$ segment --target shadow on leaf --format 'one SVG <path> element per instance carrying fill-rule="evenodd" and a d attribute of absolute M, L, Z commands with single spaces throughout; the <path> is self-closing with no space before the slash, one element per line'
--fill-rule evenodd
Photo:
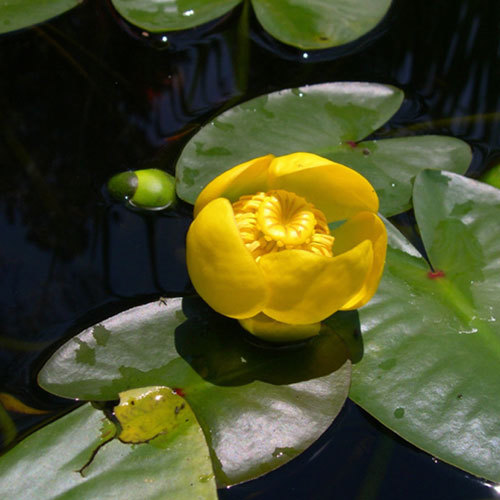
<path fill-rule="evenodd" d="M 354 365 L 362 359 L 364 350 L 358 310 L 353 311 L 339 311 L 325 320 L 324 319 L 323 328 L 329 328 L 339 336 L 345 344 L 348 352 L 348 357 Z"/>
<path fill-rule="evenodd" d="M 342 339 L 331 326 L 324 325 L 319 335 L 303 342 L 277 345 L 263 342 L 247 333 L 237 321 L 220 315 L 211 310 L 201 299 L 187 298 L 183 300 L 183 311 L 187 319 L 175 329 L 175 346 L 180 356 L 202 377 L 215 385 L 228 386 L 245 385 L 257 380 L 277 385 L 286 385 L 325 376 L 339 369 L 350 357 L 349 350 L 355 343 L 354 332 L 359 330 L 352 318 L 342 324 Z M 351 327 L 352 343 L 345 340 L 349 338 L 349 327 Z"/>

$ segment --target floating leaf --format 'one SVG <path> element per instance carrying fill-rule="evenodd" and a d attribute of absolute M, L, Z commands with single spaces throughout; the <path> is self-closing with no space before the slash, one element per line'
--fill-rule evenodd
<path fill-rule="evenodd" d="M 46 21 L 69 10 L 79 4 L 83 0 L 3 0 L 0 4 L 0 34 L 16 30 Z"/>
<path fill-rule="evenodd" d="M 221 17 L 237 5 L 242 0 L 161 0 L 157 1 L 145 0 L 112 0 L 113 5 L 120 14 L 131 23 L 151 32 L 162 32 L 188 29 Z"/>
<path fill-rule="evenodd" d="M 347 395 L 350 378 L 350 365 L 343 342 L 328 329 L 305 344 L 280 347 L 254 345 L 236 321 L 216 314 L 199 299 L 175 299 L 148 304 L 126 311 L 82 332 L 64 345 L 52 356 L 39 375 L 39 382 L 46 390 L 65 397 L 93 400 L 114 400 L 121 391 L 145 386 L 163 385 L 175 388 L 189 403 L 204 430 L 211 448 L 215 472 L 219 485 L 232 484 L 255 477 L 275 468 L 301 453 L 326 430 L 340 410 Z M 104 346 L 95 341 L 94 329 L 104 327 L 111 334 Z M 82 359 L 78 351 L 83 344 L 94 354 Z"/>
<path fill-rule="evenodd" d="M 434 169 L 445 170 L 464 174 L 470 163 L 472 157 L 470 148 L 464 141 L 451 137 L 429 135 L 361 142 L 353 145 L 342 145 L 323 155 L 328 158 L 357 170 L 371 182 L 380 198 L 380 212 L 387 216 L 395 215 L 411 208 L 412 183 L 415 177 L 423 169 Z"/>
<path fill-rule="evenodd" d="M 304 49 L 321 49 L 343 44 L 355 40 L 368 32 L 380 22 L 388 10 L 392 0 L 336 0 L 311 4 L 310 0 L 251 0 L 258 19 L 264 28 L 277 39 L 287 44 Z M 219 18 L 241 3 L 241 0 L 160 0 L 153 2 L 149 0 L 111 0 L 118 12 L 131 23 L 151 32 L 166 32 L 191 28 Z"/>
<path fill-rule="evenodd" d="M 362 36 L 375 27 L 382 19 L 390 7 L 391 0 L 331 0 L 327 2 L 311 2 L 311 0 L 252 0 L 256 15 L 262 26 L 274 37 L 284 43 L 303 49 L 321 49 L 341 45 L 352 41 Z"/>
<path fill-rule="evenodd" d="M 403 99 L 402 91 L 391 86 L 365 83 L 339 82 L 281 91 L 262 96 L 239 105 L 223 113 L 201 129 L 187 144 L 178 161 L 176 173 L 178 196 L 192 204 L 203 187 L 220 173 L 249 159 L 270 153 L 282 155 L 298 151 L 315 153 L 351 167 L 364 175 L 374 184 L 381 201 L 381 213 L 388 216 L 407 210 L 410 206 L 411 184 L 418 172 L 426 168 L 438 168 L 463 173 L 467 170 L 471 157 L 470 147 L 462 141 L 450 137 L 432 136 L 409 137 L 357 143 L 377 129 L 397 111 Z"/>
<path fill-rule="evenodd" d="M 355 365 L 350 396 L 385 425 L 412 443 L 440 459 L 481 477 L 500 482 L 500 377 L 498 368 L 500 361 L 500 245 L 500 191 L 483 184 L 451 173 L 424 171 L 416 179 L 413 197 L 416 215 L 424 243 L 433 266 L 433 271 L 415 249 L 392 231 L 384 277 L 375 298 L 359 312 L 364 341 L 364 355 L 360 363 Z"/>
<path fill-rule="evenodd" d="M 210 180 L 231 167 L 255 157 L 271 153 L 277 156 L 299 151 L 323 154 L 344 142 L 360 140 L 382 125 L 397 111 L 403 99 L 403 92 L 391 86 L 364 83 L 343 82 L 315 85 L 298 89 L 284 90 L 258 97 L 234 107 L 223 113 L 204 127 L 188 142 L 179 159 L 176 173 L 178 195 L 192 204 L 201 190 Z"/>
<path fill-rule="evenodd" d="M 164 434 L 146 443 L 132 445 L 123 443 L 114 438 L 116 429 L 101 411 L 95 409 L 88 403 L 62 418 L 35 432 L 0 458 L 0 487 L 3 498 L 16 499 L 29 498 L 40 500 L 59 498 L 116 498 L 145 499 L 170 498 L 191 500 L 195 498 L 215 500 L 217 496 L 208 449 L 201 429 L 194 418 L 170 434 Z"/>

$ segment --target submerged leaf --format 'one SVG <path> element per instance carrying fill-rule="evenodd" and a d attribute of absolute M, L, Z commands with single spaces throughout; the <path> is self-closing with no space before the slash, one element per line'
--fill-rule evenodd
<path fill-rule="evenodd" d="M 21 401 L 17 398 L 10 394 L 2 392 L 0 395 L 0 403 L 6 410 L 14 412 L 19 413 L 30 415 L 38 415 L 48 413 L 47 411 L 31 407 L 27 405 Z"/>
<path fill-rule="evenodd" d="M 2 405 L 0 405 L 0 434 L 2 437 L 4 445 L 9 444 L 15 439 L 17 434 L 17 430 L 16 426 L 14 422 L 7 411 L 6 411 Z"/>

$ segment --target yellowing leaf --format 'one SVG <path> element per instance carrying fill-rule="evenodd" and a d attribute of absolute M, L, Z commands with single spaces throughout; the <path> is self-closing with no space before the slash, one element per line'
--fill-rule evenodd
<path fill-rule="evenodd" d="M 120 404 L 114 408 L 114 413 L 123 428 L 118 436 L 122 442 L 133 443 L 139 443 L 148 441 L 158 436 L 176 431 L 181 427 L 196 420 L 195 416 L 185 400 L 168 387 L 156 386 L 129 390 L 120 393 Z"/>

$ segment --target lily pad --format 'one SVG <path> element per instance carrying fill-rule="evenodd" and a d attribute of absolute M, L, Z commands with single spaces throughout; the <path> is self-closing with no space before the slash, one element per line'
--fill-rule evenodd
<path fill-rule="evenodd" d="M 348 82 L 340 82 L 308 86 L 301 89 L 291 89 L 275 92 L 252 99 L 226 111 L 205 126 L 189 140 L 178 161 L 176 172 L 178 195 L 185 201 L 193 203 L 201 190 L 212 179 L 227 169 L 255 157 L 271 153 L 281 155 L 298 151 L 324 153 L 345 142 L 361 140 L 385 123 L 399 108 L 403 99 L 402 91 L 394 87 L 376 84 Z"/>
<path fill-rule="evenodd" d="M 220 173 L 252 158 L 271 153 L 277 156 L 299 151 L 315 153 L 351 167 L 364 175 L 374 184 L 381 201 L 381 213 L 388 216 L 405 211 L 410 207 L 411 187 L 414 177 L 424 168 L 440 168 L 464 174 L 471 160 L 471 151 L 467 144 L 455 138 L 436 136 L 410 137 L 358 143 L 386 122 L 399 108 L 403 99 L 403 91 L 387 85 L 350 82 L 337 82 L 281 91 L 262 96 L 241 104 L 223 113 L 202 128 L 187 144 L 178 160 L 176 174 L 178 196 L 192 204 L 201 190 Z"/>
<path fill-rule="evenodd" d="M 251 0 L 253 5 L 257 18 L 266 31 L 282 42 L 303 49 L 321 49 L 341 45 L 352 41 L 367 33 L 379 23 L 387 12 L 392 0 L 331 0 L 327 2 L 311 2 L 311 0 Z"/>
<path fill-rule="evenodd" d="M 154 1 L 148 0 L 112 0 L 112 4 L 123 17 L 131 23 L 151 32 L 163 32 L 188 29 L 221 17 L 239 4 L 241 0 L 158 0 Z"/>
<path fill-rule="evenodd" d="M 472 159 L 471 149 L 465 142 L 452 137 L 428 135 L 422 136 L 369 141 L 348 145 L 344 144 L 323 155 L 327 158 L 355 169 L 368 179 L 375 189 L 380 199 L 380 212 L 386 216 L 391 216 L 407 210 L 411 208 L 412 186 L 416 175 L 423 169 L 445 170 L 460 173 L 465 173 Z"/>
<path fill-rule="evenodd" d="M 500 361 L 500 242 L 500 191 L 476 181 L 447 172 L 425 171 L 416 178 L 413 196 L 416 217 L 433 269 L 404 238 L 391 228 L 386 268 L 379 290 L 372 301 L 358 312 L 364 340 L 364 357 L 354 368 L 351 398 L 391 429 L 407 440 L 436 457 L 476 475 L 494 481 L 500 481 L 500 377 L 498 368 Z"/>
<path fill-rule="evenodd" d="M 169 434 L 163 434 L 145 443 L 130 445 L 115 439 L 116 429 L 112 422 L 90 404 L 85 404 L 67 415 L 32 434 L 0 458 L 0 487 L 4 498 L 14 499 L 29 498 L 40 500 L 80 498 L 116 498 L 145 499 L 170 498 L 190 500 L 194 498 L 216 500 L 217 496 L 209 453 L 203 433 L 195 419 L 191 418 Z"/>
<path fill-rule="evenodd" d="M 332 0 L 328 2 L 311 3 L 310 0 L 251 0 L 252 4 L 259 22 L 272 36 L 285 43 L 302 49 L 321 49 L 341 45 L 361 37 L 377 25 L 385 15 L 389 8 L 392 0 Z M 241 0 L 155 0 L 112 0 L 113 5 L 120 14 L 131 23 L 150 32 L 164 32 L 188 29 L 219 18 L 241 3 Z"/>
<path fill-rule="evenodd" d="M 71 9 L 82 2 L 82 0 L 3 0 L 0 4 L 0 34 L 21 29 L 36 24 L 46 21 Z"/>
<path fill-rule="evenodd" d="M 281 347 L 256 344 L 235 321 L 216 314 L 199 299 L 174 298 L 133 308 L 85 330 L 62 346 L 50 359 L 39 374 L 39 383 L 45 389 L 60 396 L 90 400 L 115 400 L 122 391 L 150 385 L 163 385 L 175 388 L 189 403 L 205 433 L 211 451 L 218 486 L 232 484 L 259 476 L 283 464 L 303 451 L 325 431 L 339 412 L 347 396 L 350 379 L 350 365 L 344 343 L 328 328 L 309 342 Z"/>

